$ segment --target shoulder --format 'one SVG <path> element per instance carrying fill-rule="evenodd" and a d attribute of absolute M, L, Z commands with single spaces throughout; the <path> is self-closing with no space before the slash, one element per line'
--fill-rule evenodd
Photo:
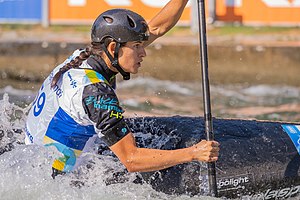
<path fill-rule="evenodd" d="M 114 89 L 109 85 L 108 84 L 103 82 L 99 82 L 99 83 L 92 84 L 85 86 L 83 93 L 83 98 L 85 98 L 89 96 L 116 96 Z"/>
<path fill-rule="evenodd" d="M 71 61 L 80 55 L 80 53 L 84 51 L 83 49 L 77 49 L 63 62 L 66 63 L 67 63 Z"/>

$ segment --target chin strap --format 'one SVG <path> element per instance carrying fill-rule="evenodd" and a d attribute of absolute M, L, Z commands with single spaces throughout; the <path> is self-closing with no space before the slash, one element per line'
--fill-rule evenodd
<path fill-rule="evenodd" d="M 119 50 L 121 45 L 119 42 L 116 42 L 116 45 L 114 53 L 114 59 L 108 51 L 105 45 L 103 44 L 102 43 L 102 47 L 104 51 L 108 57 L 111 62 L 112 66 L 116 68 L 120 73 L 123 77 L 124 80 L 129 80 L 130 78 L 130 73 L 128 72 L 126 72 L 120 67 L 118 59 Z"/>

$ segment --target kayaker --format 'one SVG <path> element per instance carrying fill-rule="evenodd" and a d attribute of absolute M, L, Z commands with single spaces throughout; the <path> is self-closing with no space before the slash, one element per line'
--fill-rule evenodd
<path fill-rule="evenodd" d="M 148 24 L 143 17 L 136 13 L 125 9 L 112 9 L 100 14 L 93 24 L 91 31 L 91 45 L 84 49 L 77 50 L 67 59 L 53 70 L 43 83 L 28 115 L 25 131 L 26 135 L 25 143 L 49 146 L 54 146 L 63 156 L 54 160 L 52 167 L 53 171 L 52 178 L 59 174 L 73 171 L 80 163 L 83 152 L 90 152 L 97 137 L 103 139 L 112 151 L 119 159 L 129 172 L 144 172 L 164 169 L 179 164 L 194 161 L 214 162 L 218 159 L 219 149 L 219 143 L 215 141 L 202 141 L 190 147 L 176 150 L 162 150 L 137 147 L 133 134 L 126 124 L 123 115 L 124 111 L 121 107 L 115 92 L 116 82 L 116 76 L 119 72 L 125 80 L 130 80 L 130 74 L 137 74 L 143 60 L 146 55 L 145 48 L 156 39 L 162 36 L 177 23 L 186 5 L 189 0 L 170 0 L 162 9 Z"/>

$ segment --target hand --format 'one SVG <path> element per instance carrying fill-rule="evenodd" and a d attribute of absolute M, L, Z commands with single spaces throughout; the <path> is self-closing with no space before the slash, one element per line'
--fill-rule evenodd
<path fill-rule="evenodd" d="M 191 147 L 192 149 L 193 156 L 193 160 L 201 161 L 206 162 L 213 162 L 217 161 L 219 154 L 219 143 L 215 141 L 210 141 L 202 140 L 197 144 Z"/>

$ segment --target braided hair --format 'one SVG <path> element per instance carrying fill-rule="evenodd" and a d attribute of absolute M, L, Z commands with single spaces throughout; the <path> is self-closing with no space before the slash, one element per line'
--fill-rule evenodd
<path fill-rule="evenodd" d="M 101 42 L 92 42 L 91 45 L 86 47 L 85 50 L 80 52 L 79 56 L 76 57 L 59 69 L 59 71 L 55 74 L 51 83 L 51 88 L 52 88 L 56 85 L 60 78 L 62 74 L 63 74 L 70 69 L 74 68 L 78 68 L 82 63 L 84 61 L 90 57 L 91 55 L 99 57 L 101 57 L 102 52 L 103 50 L 102 48 L 103 44 L 106 48 L 112 41 L 115 41 L 112 38 L 108 37 L 107 37 Z"/>

